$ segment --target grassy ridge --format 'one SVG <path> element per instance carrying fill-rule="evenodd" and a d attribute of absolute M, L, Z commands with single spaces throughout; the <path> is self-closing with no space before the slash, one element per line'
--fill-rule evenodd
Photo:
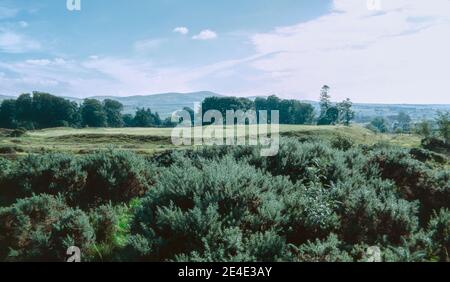
<path fill-rule="evenodd" d="M 109 147 L 119 148 L 125 150 L 130 150 L 135 152 L 149 154 L 160 151 L 175 148 L 171 141 L 172 128 L 87 128 L 83 129 L 63 128 L 53 128 L 44 130 L 30 131 L 24 136 L 16 138 L 9 137 L 5 132 L 0 135 L 0 154 L 5 155 L 19 153 L 17 154 L 52 152 L 67 152 L 81 154 Z M 337 135 L 342 135 L 350 138 L 357 144 L 365 144 L 370 145 L 381 142 L 389 143 L 406 147 L 416 147 L 420 145 L 420 137 L 415 135 L 383 134 L 376 134 L 362 127 L 357 125 L 349 127 L 339 126 L 317 126 L 295 125 L 281 125 L 280 130 L 281 136 L 292 136 L 304 138 L 318 137 L 324 139 L 332 138 Z"/>

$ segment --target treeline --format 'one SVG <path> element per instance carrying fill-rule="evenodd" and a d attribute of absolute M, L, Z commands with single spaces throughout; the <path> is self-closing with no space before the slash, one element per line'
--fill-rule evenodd
<path fill-rule="evenodd" d="M 330 86 L 324 86 L 321 91 L 320 104 L 321 111 L 317 117 L 313 106 L 308 103 L 304 103 L 297 100 L 289 100 L 281 99 L 274 95 L 264 98 L 258 97 L 253 101 L 247 98 L 227 97 L 214 97 L 206 98 L 202 104 L 202 110 L 203 114 L 210 110 L 218 110 L 225 118 L 227 110 L 242 111 L 254 110 L 258 112 L 263 110 L 270 111 L 279 111 L 280 115 L 280 124 L 307 124 L 330 125 L 342 124 L 349 125 L 354 118 L 355 114 L 352 110 L 352 103 L 349 98 L 340 103 L 333 103 L 329 94 Z M 270 115 L 269 120 L 270 123 Z"/>
<path fill-rule="evenodd" d="M 227 111 L 232 110 L 236 111 L 240 110 L 244 111 L 253 110 L 257 112 L 264 110 L 268 111 L 268 112 L 276 110 L 280 111 L 280 124 L 312 124 L 315 118 L 314 109 L 312 105 L 295 100 L 284 100 L 275 96 L 271 96 L 267 98 L 257 98 L 253 101 L 247 98 L 225 97 L 211 97 L 204 100 L 202 104 L 202 111 L 205 113 L 210 110 L 217 110 L 225 117 Z M 270 123 L 270 114 L 268 117 Z"/>
<path fill-rule="evenodd" d="M 101 101 L 94 99 L 85 99 L 81 105 L 75 102 L 59 97 L 45 93 L 37 92 L 33 92 L 33 94 L 23 94 L 16 99 L 9 99 L 2 102 L 0 108 L 0 128 L 23 128 L 29 130 L 56 127 L 112 127 L 116 128 L 123 127 L 167 127 L 174 126 L 170 119 L 162 120 L 157 112 L 153 113 L 150 109 L 138 109 L 135 115 L 122 115 L 123 105 L 119 102 L 114 100 L 108 99 Z"/>
<path fill-rule="evenodd" d="M 126 127 L 174 127 L 178 123 L 173 123 L 171 117 L 162 120 L 158 113 L 145 108 L 138 109 L 134 115 L 122 114 L 124 106 L 119 101 L 108 99 L 101 101 L 94 99 L 85 99 L 81 105 L 72 101 L 46 93 L 34 92 L 30 94 L 23 94 L 16 99 L 4 100 L 0 106 L 0 128 L 7 128 L 11 129 L 22 128 L 28 130 L 56 127 L 111 127 L 115 128 Z M 349 125 L 354 116 L 352 109 L 352 104 L 349 99 L 337 104 L 332 103 L 329 94 L 329 87 L 325 85 L 322 89 L 319 115 L 317 118 L 314 108 L 311 104 L 298 101 L 281 99 L 276 96 L 271 96 L 267 98 L 256 98 L 254 101 L 246 98 L 228 97 L 208 97 L 202 103 L 202 115 L 210 110 L 218 110 L 225 118 L 227 110 L 241 111 L 254 110 L 258 112 L 263 110 L 270 111 L 278 110 L 280 114 L 279 124 L 308 124 L 329 125 L 342 124 Z M 191 119 L 195 119 L 196 113 L 190 107 L 182 109 L 190 113 Z M 271 122 L 269 114 L 269 122 Z"/>

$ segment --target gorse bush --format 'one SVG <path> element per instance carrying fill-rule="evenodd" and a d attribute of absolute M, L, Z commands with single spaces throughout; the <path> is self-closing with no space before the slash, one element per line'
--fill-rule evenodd
<path fill-rule="evenodd" d="M 23 261 L 28 260 L 63 261 L 65 257 L 65 253 L 68 247 L 73 246 L 78 246 L 81 248 L 85 248 L 94 242 L 95 238 L 94 230 L 90 224 L 87 215 L 80 210 L 70 208 L 66 205 L 61 197 L 56 197 L 48 195 L 42 195 L 20 200 L 10 207 L 0 209 L 0 255 L 2 259 Z"/>
<path fill-rule="evenodd" d="M 89 213 L 90 220 L 95 231 L 96 241 L 100 243 L 110 243 L 114 240 L 113 235 L 117 232 L 118 226 L 118 217 L 115 211 L 113 206 L 109 204 L 110 205 L 104 205 L 94 209 Z"/>
<path fill-rule="evenodd" d="M 380 249 L 383 261 L 448 261 L 449 242 L 450 174 L 448 167 L 448 156 L 421 149 L 403 149 L 383 144 L 372 146 L 357 146 L 343 137 L 337 136 L 329 141 L 314 139 L 282 138 L 278 155 L 267 158 L 260 157 L 258 147 L 242 146 L 229 147 L 217 146 L 166 152 L 150 157 L 145 157 L 127 152 L 108 150 L 81 156 L 54 154 L 20 157 L 12 161 L 0 158 L 0 221 L 0 260 L 64 260 L 67 247 L 74 245 L 80 247 L 86 260 L 175 261 L 211 262 L 216 261 L 366 261 L 371 259 L 366 249 Z"/>
<path fill-rule="evenodd" d="M 56 195 L 61 194 L 71 206 L 78 206 L 86 209 L 111 202 L 116 203 L 127 202 L 136 197 L 143 195 L 155 181 L 156 168 L 142 158 L 127 152 L 109 150 L 105 152 L 100 152 L 81 157 L 61 154 L 31 155 L 13 163 L 5 161 L 0 161 L 0 165 L 5 167 L 8 173 L 0 173 L 0 197 L 6 203 L 12 204 L 17 198 L 29 197 L 33 194 L 44 194 Z"/>
<path fill-rule="evenodd" d="M 444 170 L 437 174 L 426 164 L 412 158 L 410 154 L 407 150 L 399 149 L 383 149 L 374 151 L 371 155 L 368 166 L 377 166 L 380 172 L 380 176 L 384 179 L 388 179 L 394 181 L 401 197 L 409 201 L 419 200 L 421 203 L 421 219 L 427 220 L 434 210 L 444 207 L 450 207 L 450 199 L 449 170 Z"/>
<path fill-rule="evenodd" d="M 450 211 L 447 209 L 443 209 L 435 213 L 434 217 L 430 221 L 428 227 L 429 237 L 431 240 L 431 254 L 437 257 L 441 261 L 450 262 Z"/>
<path fill-rule="evenodd" d="M 142 158 L 132 153 L 120 151 L 109 150 L 104 152 L 99 152 L 95 154 L 89 155 L 81 160 L 81 169 L 87 173 L 86 184 L 80 196 L 79 202 L 97 205 L 95 204 L 105 204 L 110 202 L 117 203 L 130 201 L 134 197 L 142 196 L 149 188 L 154 183 L 156 172 L 153 166 Z"/>
<path fill-rule="evenodd" d="M 14 163 L 10 173 L 0 179 L 0 183 L 5 189 L 1 191 L 3 198 L 13 201 L 17 198 L 28 197 L 34 194 L 39 194 L 44 193 L 53 195 L 64 194 L 68 200 L 72 200 L 82 190 L 85 185 L 86 179 L 86 173 L 82 171 L 80 165 L 75 157 L 69 155 L 55 154 L 37 156 L 31 155 Z"/>
<path fill-rule="evenodd" d="M 343 249 L 344 243 L 338 239 L 338 236 L 334 234 L 330 234 L 329 237 L 324 240 L 317 240 L 313 242 L 309 241 L 298 248 L 293 246 L 294 250 L 293 254 L 294 256 L 293 260 L 303 262 L 350 262 L 354 259 Z"/>
<path fill-rule="evenodd" d="M 290 183 L 282 179 L 275 179 L 243 163 L 238 163 L 229 157 L 219 161 L 204 161 L 202 168 L 195 167 L 188 159 L 182 166 L 174 166 L 162 172 L 156 185 L 148 192 L 136 214 L 133 233 L 142 233 L 150 236 L 147 243 L 153 251 L 148 259 L 159 260 L 175 259 L 176 256 L 185 255 L 189 256 L 191 252 L 196 251 L 196 256 L 202 255 L 216 258 L 215 260 L 223 259 L 234 260 L 239 253 L 235 246 L 229 246 L 234 242 L 222 237 L 233 230 L 239 231 L 239 236 L 246 238 L 247 234 L 266 231 L 282 223 L 281 212 L 283 204 L 276 196 L 275 191 L 285 189 Z M 229 250 L 222 254 L 203 254 L 198 251 L 218 251 L 220 246 Z"/>

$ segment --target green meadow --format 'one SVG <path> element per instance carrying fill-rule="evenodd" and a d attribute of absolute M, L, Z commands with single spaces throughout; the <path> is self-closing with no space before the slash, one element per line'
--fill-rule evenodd
<path fill-rule="evenodd" d="M 152 154 L 156 152 L 178 148 L 171 143 L 172 128 L 85 128 L 81 129 L 69 128 L 53 128 L 31 131 L 20 137 L 10 137 L 10 131 L 4 130 L 0 133 L 0 155 L 12 155 L 35 154 L 49 152 L 64 152 L 78 154 L 83 154 L 109 148 L 113 148 L 132 151 L 141 154 Z M 289 137 L 330 139 L 339 135 L 350 138 L 357 144 L 372 145 L 378 143 L 386 143 L 408 147 L 419 147 L 421 137 L 413 134 L 378 134 L 360 126 L 356 125 L 349 127 L 341 126 L 280 125 L 280 135 Z"/>

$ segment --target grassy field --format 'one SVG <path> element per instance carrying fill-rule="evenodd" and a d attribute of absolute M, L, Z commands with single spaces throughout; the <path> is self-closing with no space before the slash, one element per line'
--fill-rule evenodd
<path fill-rule="evenodd" d="M 0 134 L 0 154 L 4 155 L 13 154 L 41 153 L 46 152 L 68 152 L 78 154 L 88 153 L 88 152 L 111 147 L 126 150 L 130 150 L 140 153 L 149 154 L 164 150 L 176 148 L 171 141 L 172 128 L 88 128 L 84 129 L 64 128 L 54 128 L 42 130 L 30 131 L 21 137 L 8 137 L 8 132 L 3 130 Z M 395 134 L 376 134 L 362 127 L 356 125 L 351 127 L 337 126 L 316 126 L 294 125 L 281 125 L 280 130 L 281 136 L 293 136 L 302 138 L 311 137 L 317 137 L 327 139 L 332 138 L 337 135 L 343 135 L 348 137 L 358 144 L 367 144 L 369 145 L 380 142 L 385 142 L 407 147 L 412 147 L 419 146 L 421 137 L 415 135 Z"/>

